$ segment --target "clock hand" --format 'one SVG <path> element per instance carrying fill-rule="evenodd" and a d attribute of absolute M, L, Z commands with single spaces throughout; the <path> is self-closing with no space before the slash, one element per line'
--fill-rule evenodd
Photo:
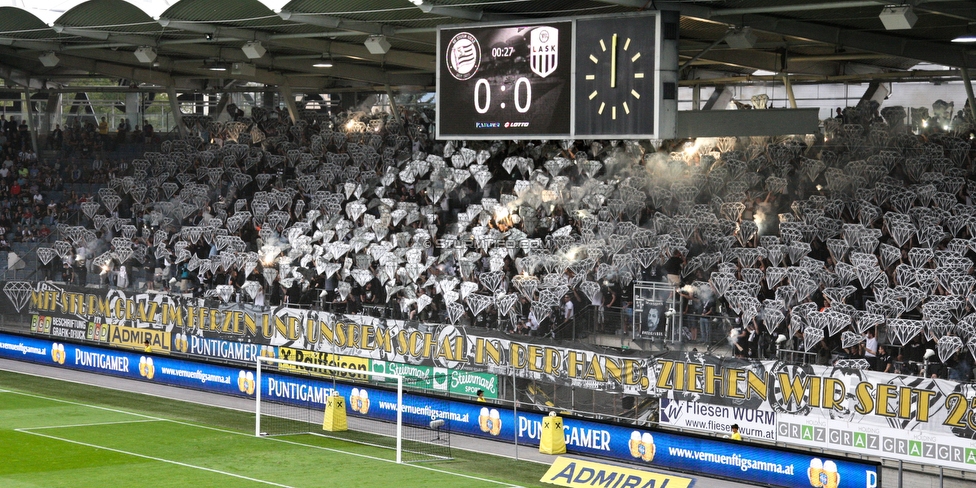
<path fill-rule="evenodd" d="M 615 89 L 616 83 L 616 62 L 617 40 L 618 37 L 617 34 L 613 34 L 612 38 L 611 47 L 611 70 L 610 87 Z"/>

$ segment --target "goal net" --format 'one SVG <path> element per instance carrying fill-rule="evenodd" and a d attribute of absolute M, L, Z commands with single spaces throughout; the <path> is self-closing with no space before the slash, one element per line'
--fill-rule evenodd
<path fill-rule="evenodd" d="M 329 437 L 390 450 L 397 462 L 419 462 L 451 459 L 450 428 L 443 418 L 450 418 L 450 412 L 444 412 L 451 402 L 435 401 L 437 408 L 432 408 L 423 394 L 432 389 L 432 379 L 291 361 L 274 358 L 258 357 L 253 387 L 255 392 L 255 435 L 260 436 L 291 436 L 308 435 Z M 339 408 L 345 412 L 347 430 L 327 430 L 326 421 L 333 421 Z M 334 405 L 327 407 L 329 396 L 333 396 Z M 336 402 L 334 394 L 342 398 L 342 402 Z M 332 417 L 327 417 L 327 408 L 332 410 Z"/>

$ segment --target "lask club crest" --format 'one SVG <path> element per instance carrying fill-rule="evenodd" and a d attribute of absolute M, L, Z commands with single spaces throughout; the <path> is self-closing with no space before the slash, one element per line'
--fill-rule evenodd
<path fill-rule="evenodd" d="M 532 71 L 539 76 L 543 78 L 547 77 L 556 70 L 558 62 L 558 31 L 556 28 L 543 26 L 533 30 L 530 35 L 530 66 Z"/>

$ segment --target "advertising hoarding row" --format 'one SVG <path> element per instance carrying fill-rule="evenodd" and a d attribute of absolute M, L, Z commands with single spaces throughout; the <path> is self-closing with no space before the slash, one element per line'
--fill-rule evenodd
<path fill-rule="evenodd" d="M 675 469 L 748 482 L 790 487 L 810 486 L 828 488 L 851 486 L 870 488 L 880 486 L 878 464 L 794 452 L 706 437 L 696 437 L 609 424 L 567 417 L 564 422 L 565 439 L 569 452 L 617 460 L 643 466 Z M 0 333 L 0 357 L 202 390 L 236 396 L 253 397 L 259 387 L 263 399 L 324 409 L 327 397 L 334 392 L 350 399 L 354 388 L 361 392 L 366 390 L 362 385 L 326 379 L 297 378 L 274 372 L 262 372 L 261 385 L 256 384 L 253 370 L 192 362 L 164 356 L 156 356 L 94 346 L 65 344 L 49 340 Z M 405 393 L 401 409 L 404 423 L 424 426 L 433 420 L 444 420 L 446 431 L 508 442 L 517 440 L 522 445 L 538 446 L 541 436 L 543 413 L 517 412 L 492 405 Z M 392 422 L 396 420 L 396 392 L 380 387 L 368 388 L 369 407 L 347 412 L 351 415 Z"/>
<path fill-rule="evenodd" d="M 159 352 L 175 351 L 206 360 L 248 361 L 259 355 L 366 369 L 383 372 L 410 371 L 426 387 L 467 395 L 482 388 L 490 399 L 497 395 L 497 375 L 579 388 L 661 399 L 660 419 L 663 424 L 715 434 L 726 434 L 731 423 L 738 423 L 747 437 L 805 447 L 815 447 L 976 470 L 975 389 L 957 382 L 841 368 L 722 358 L 699 353 L 626 353 L 593 346 L 442 325 L 418 325 L 397 321 L 279 307 L 260 309 L 157 294 L 127 294 L 120 291 L 65 287 L 49 283 L 6 282 L 3 286 L 6 300 L 0 298 L 0 314 L 30 313 L 39 317 L 22 331 L 60 340 L 85 327 L 86 339 L 125 348 L 147 336 L 160 343 Z M 915 444 L 885 442 L 889 431 L 911 437 Z M 795 430 L 796 425 L 817 426 L 812 430 Z"/>

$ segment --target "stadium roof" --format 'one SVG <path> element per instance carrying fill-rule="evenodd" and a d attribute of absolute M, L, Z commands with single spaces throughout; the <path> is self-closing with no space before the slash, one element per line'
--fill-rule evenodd
<path fill-rule="evenodd" d="M 436 27 L 440 25 L 630 12 L 644 9 L 677 10 L 682 14 L 680 29 L 684 84 L 703 79 L 745 81 L 758 72 L 778 76 L 787 72 L 794 81 L 851 81 L 959 75 L 941 68 L 973 67 L 976 44 L 955 43 L 951 40 L 976 32 L 976 2 L 961 0 L 913 0 L 911 10 L 918 19 L 910 29 L 886 30 L 879 16 L 890 0 L 701 0 L 679 1 L 629 0 L 211 0 L 0 0 L 0 77 L 14 83 L 39 88 L 57 86 L 67 80 L 94 75 L 189 90 L 242 86 L 285 85 L 297 90 L 330 90 L 339 89 L 386 90 L 430 89 L 434 82 Z M 726 41 L 730 31 L 749 26 L 756 37 L 753 48 L 731 48 Z M 370 35 L 384 35 L 392 47 L 386 55 L 371 54 L 364 43 Z M 252 75 L 211 70 L 232 63 L 254 64 Z M 241 48 L 248 42 L 259 42 L 267 52 L 258 59 L 250 59 Z M 147 46 L 158 55 L 153 62 L 140 62 L 134 51 Z M 53 52 L 57 59 L 56 66 L 45 66 L 38 57 Z M 920 62 L 935 66 L 938 71 L 911 72 Z M 313 67 L 325 59 L 335 62 L 332 68 Z"/>

